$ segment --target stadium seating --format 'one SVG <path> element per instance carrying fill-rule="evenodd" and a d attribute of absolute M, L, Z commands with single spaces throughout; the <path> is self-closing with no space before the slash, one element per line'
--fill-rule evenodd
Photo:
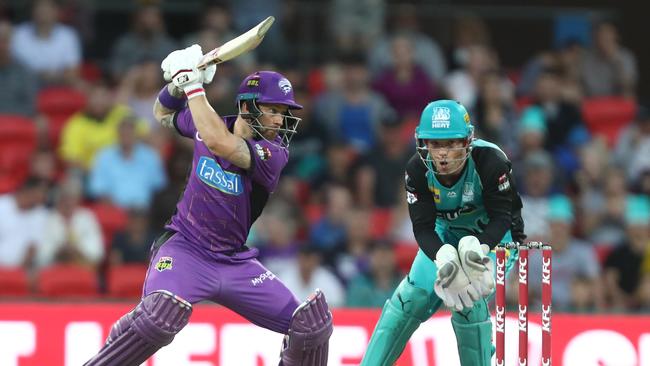
<path fill-rule="evenodd" d="M 592 134 L 605 137 L 607 143 L 611 148 L 615 144 L 621 129 L 634 120 L 636 112 L 636 105 L 634 101 L 618 97 L 600 97 L 587 99 L 582 104 L 582 113 L 584 121 L 587 127 Z"/>
<path fill-rule="evenodd" d="M 48 121 L 49 135 L 49 139 L 52 146 L 58 146 L 60 135 L 65 124 L 72 115 L 84 108 L 86 101 L 85 95 L 79 91 L 75 89 L 67 87 L 50 87 L 40 91 L 37 97 L 37 108 L 38 112 L 46 116 Z"/>
<path fill-rule="evenodd" d="M 416 242 L 399 242 L 395 244 L 394 250 L 395 256 L 398 268 L 401 273 L 405 274 L 409 272 L 411 267 L 412 262 L 416 255 L 419 248 Z"/>
<path fill-rule="evenodd" d="M 95 203 L 88 206 L 88 207 L 94 214 L 101 227 L 106 248 L 109 248 L 110 244 L 115 233 L 125 228 L 127 223 L 127 215 L 125 211 L 119 207 L 108 203 Z"/>
<path fill-rule="evenodd" d="M 142 287 L 147 270 L 147 266 L 143 264 L 124 264 L 126 265 L 112 266 L 110 267 L 108 273 L 108 296 L 114 298 L 132 298 L 130 299 L 140 298 L 142 293 Z"/>
<path fill-rule="evenodd" d="M 30 157 L 35 150 L 37 145 L 37 132 L 36 127 L 33 121 L 22 116 L 10 115 L 0 115 L 0 193 L 13 191 L 20 186 L 29 173 L 30 165 Z"/>
<path fill-rule="evenodd" d="M 0 268 L 0 296 L 4 297 L 9 296 L 24 296 L 28 295 L 30 291 L 27 273 L 21 268 Z"/>
<path fill-rule="evenodd" d="M 93 298 L 98 296 L 98 285 L 96 273 L 92 270 L 86 267 L 72 264 L 63 264 L 47 267 L 41 270 L 38 275 L 37 286 L 39 295 L 47 297 L 63 298 Z"/>

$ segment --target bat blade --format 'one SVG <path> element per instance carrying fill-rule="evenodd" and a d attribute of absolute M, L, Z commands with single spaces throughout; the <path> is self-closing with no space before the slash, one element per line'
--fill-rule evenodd
<path fill-rule="evenodd" d="M 236 57 L 257 47 L 261 42 L 275 20 L 274 16 L 270 16 L 248 31 L 205 54 L 198 65 L 198 69 L 202 70 L 213 64 L 218 64 L 227 61 Z"/>

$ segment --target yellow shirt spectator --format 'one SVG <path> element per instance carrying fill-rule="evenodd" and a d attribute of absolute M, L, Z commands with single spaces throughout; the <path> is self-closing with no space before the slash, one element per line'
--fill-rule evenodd
<path fill-rule="evenodd" d="M 129 108 L 123 105 L 114 105 L 102 120 L 93 119 L 82 111 L 72 116 L 63 129 L 59 153 L 64 161 L 81 167 L 87 170 L 91 167 L 97 152 L 101 149 L 117 142 L 117 133 L 120 122 L 127 116 L 131 114 Z M 148 127 L 145 121 L 139 121 L 137 128 L 138 135 L 142 137 L 148 133 Z"/>

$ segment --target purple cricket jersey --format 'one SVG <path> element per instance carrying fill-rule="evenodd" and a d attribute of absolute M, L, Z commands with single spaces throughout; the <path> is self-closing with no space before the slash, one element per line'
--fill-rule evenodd
<path fill-rule="evenodd" d="M 251 225 L 260 214 L 270 194 L 277 186 L 281 172 L 288 160 L 288 153 L 287 149 L 263 139 L 257 140 L 247 139 L 251 157 L 251 166 L 247 171 L 212 153 L 203 142 L 194 124 L 189 107 L 178 112 L 175 121 L 175 126 L 180 134 L 194 140 L 194 148 L 192 168 L 183 195 L 177 206 L 177 210 L 166 228 L 179 232 L 191 241 L 198 243 L 203 247 L 216 252 L 227 252 L 239 249 L 245 244 Z M 237 116 L 227 116 L 222 118 L 231 132 Z"/>

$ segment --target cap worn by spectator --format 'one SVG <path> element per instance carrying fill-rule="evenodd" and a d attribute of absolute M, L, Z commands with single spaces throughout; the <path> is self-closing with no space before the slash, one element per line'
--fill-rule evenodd
<path fill-rule="evenodd" d="M 569 198 L 564 195 L 555 195 L 549 200 L 548 213 L 548 217 L 549 221 L 559 221 L 563 222 L 572 223 L 574 218 L 573 206 Z"/>
<path fill-rule="evenodd" d="M 648 198 L 640 195 L 636 195 L 627 198 L 625 214 L 625 222 L 629 225 L 637 226 L 642 226 L 650 224 L 650 203 Z"/>

